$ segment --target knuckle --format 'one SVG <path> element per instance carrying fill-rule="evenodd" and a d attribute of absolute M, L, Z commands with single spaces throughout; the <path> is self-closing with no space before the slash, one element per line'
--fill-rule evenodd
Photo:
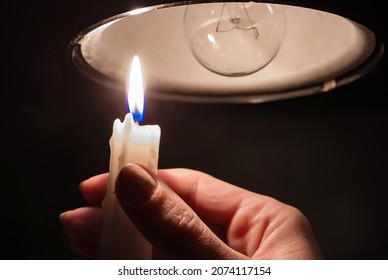
<path fill-rule="evenodd" d="M 172 206 L 166 214 L 165 217 L 166 219 L 171 221 L 175 226 L 183 230 L 185 230 L 193 232 L 197 232 L 198 230 L 198 224 L 199 219 L 196 214 L 192 211 L 186 209 L 178 204 Z"/>

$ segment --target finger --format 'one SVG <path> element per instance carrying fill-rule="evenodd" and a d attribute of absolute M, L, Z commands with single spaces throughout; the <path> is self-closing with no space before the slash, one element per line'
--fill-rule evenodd
<path fill-rule="evenodd" d="M 62 213 L 59 217 L 61 223 L 64 231 L 68 239 L 71 250 L 75 253 L 87 257 L 96 257 L 98 254 L 98 245 L 103 223 L 103 214 L 101 208 L 93 207 L 84 207 Z"/>
<path fill-rule="evenodd" d="M 204 219 L 210 223 L 227 226 L 242 206 L 250 201 L 254 199 L 257 206 L 263 205 L 268 202 L 268 197 L 254 193 L 223 181 L 202 172 L 188 169 L 167 169 L 158 171 L 158 176 L 176 193 L 197 213 Z"/>
<path fill-rule="evenodd" d="M 107 183 L 108 173 L 104 173 L 104 174 L 97 175 L 90 178 L 82 182 L 79 187 L 82 194 L 86 201 L 90 204 L 94 206 L 100 206 L 106 194 L 106 189 Z"/>
<path fill-rule="evenodd" d="M 206 225 L 188 205 L 148 168 L 134 164 L 130 164 L 123 168 L 119 174 L 116 183 L 116 193 L 119 201 L 124 210 L 136 226 L 149 241 L 166 255 L 172 258 L 203 259 L 240 259 L 246 257 L 229 247 L 218 238 Z"/>

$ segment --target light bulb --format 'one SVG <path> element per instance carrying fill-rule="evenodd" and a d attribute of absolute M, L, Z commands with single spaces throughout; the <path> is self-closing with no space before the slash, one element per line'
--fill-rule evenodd
<path fill-rule="evenodd" d="M 274 58 L 281 46 L 285 35 L 286 23 L 284 11 L 281 5 L 263 3 L 247 2 L 221 2 L 217 3 L 191 4 L 186 6 L 184 18 L 184 27 L 185 39 L 195 58 L 206 68 L 216 73 L 228 76 L 241 76 L 253 73 L 261 69 L 265 66 Z"/>

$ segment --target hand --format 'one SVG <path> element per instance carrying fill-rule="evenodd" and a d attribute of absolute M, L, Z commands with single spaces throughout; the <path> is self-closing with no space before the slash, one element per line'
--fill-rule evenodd
<path fill-rule="evenodd" d="M 178 259 L 323 259 L 322 254 L 313 234 L 309 221 L 299 210 L 276 200 L 227 183 L 201 172 L 187 169 L 173 169 L 159 170 L 157 175 L 144 166 L 129 164 L 120 171 L 116 183 L 116 192 L 118 200 L 126 213 L 148 241 L 167 258 Z M 103 222 L 103 214 L 100 206 L 106 191 L 107 174 L 101 174 L 82 182 L 80 186 L 81 193 L 91 206 L 76 209 L 61 214 L 60 219 L 72 250 L 81 256 L 98 258 L 98 244 Z"/>

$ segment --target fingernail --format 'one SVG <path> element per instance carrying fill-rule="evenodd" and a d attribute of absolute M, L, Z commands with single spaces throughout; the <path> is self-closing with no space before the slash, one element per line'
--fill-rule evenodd
<path fill-rule="evenodd" d="M 60 223 L 63 224 L 64 220 L 65 220 L 68 213 L 72 211 L 70 210 L 65 212 L 60 213 L 59 218 Z"/>
<path fill-rule="evenodd" d="M 90 178 L 83 180 L 79 185 L 79 190 L 82 194 L 82 192 L 84 185 Z"/>
<path fill-rule="evenodd" d="M 155 179 L 144 169 L 138 165 L 134 164 L 130 164 L 122 168 L 118 175 L 116 185 L 116 192 L 121 193 L 125 193 L 127 197 L 138 202 L 144 202 L 148 200 L 154 193 L 157 187 L 157 183 Z"/>
<path fill-rule="evenodd" d="M 67 212 L 64 212 L 60 214 L 59 217 L 60 222 L 62 222 L 65 217 Z"/>

